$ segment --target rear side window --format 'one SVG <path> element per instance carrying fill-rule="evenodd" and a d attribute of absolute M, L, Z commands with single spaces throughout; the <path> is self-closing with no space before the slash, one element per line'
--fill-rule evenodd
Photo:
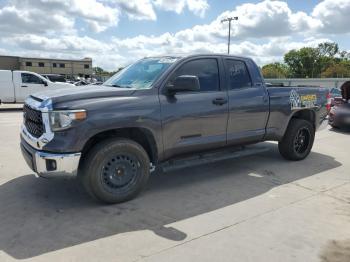
<path fill-rule="evenodd" d="M 213 91 L 218 91 L 220 86 L 219 81 L 219 73 L 217 59 L 213 58 L 209 58 L 207 59 L 198 59 L 187 62 L 177 69 L 170 81 L 174 81 L 175 78 L 182 75 L 190 75 L 197 76 L 199 80 L 200 84 L 200 92 Z"/>
<path fill-rule="evenodd" d="M 23 83 L 40 84 L 44 83 L 43 82 L 42 79 L 34 75 L 26 73 L 23 73 L 21 74 L 22 82 Z"/>
<path fill-rule="evenodd" d="M 258 83 L 262 83 L 263 81 L 262 74 L 260 68 L 250 59 L 246 61 L 250 71 L 252 79 L 253 79 L 253 84 Z"/>
<path fill-rule="evenodd" d="M 248 71 L 246 66 L 244 62 L 237 60 L 225 60 L 227 70 L 228 70 L 229 75 L 229 79 L 230 89 L 235 89 L 251 87 L 252 86 L 252 82 Z"/>

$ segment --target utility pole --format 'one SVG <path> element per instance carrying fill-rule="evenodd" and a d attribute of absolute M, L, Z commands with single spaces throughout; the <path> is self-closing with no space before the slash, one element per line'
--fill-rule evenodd
<path fill-rule="evenodd" d="M 221 23 L 228 22 L 229 24 L 228 42 L 228 54 L 230 54 L 230 47 L 231 31 L 231 21 L 235 20 L 236 22 L 238 19 L 238 17 L 229 17 L 227 18 L 226 18 L 222 20 L 221 19 Z"/>

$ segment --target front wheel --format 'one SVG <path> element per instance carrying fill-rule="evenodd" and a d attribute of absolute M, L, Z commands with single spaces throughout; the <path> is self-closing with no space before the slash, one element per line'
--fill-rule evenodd
<path fill-rule="evenodd" d="M 297 161 L 306 158 L 309 154 L 312 148 L 314 142 L 315 134 L 315 130 L 312 124 L 308 121 L 300 119 L 292 119 L 284 136 L 282 140 L 278 145 L 281 155 L 285 158 L 289 160 Z"/>
<path fill-rule="evenodd" d="M 148 155 L 141 145 L 131 140 L 125 139 L 110 139 L 97 144 L 88 154 L 84 160 L 82 172 L 80 175 L 81 180 L 87 192 L 93 197 L 105 203 L 117 203 L 126 201 L 135 197 L 145 186 L 148 180 L 150 171 L 150 161 Z"/>

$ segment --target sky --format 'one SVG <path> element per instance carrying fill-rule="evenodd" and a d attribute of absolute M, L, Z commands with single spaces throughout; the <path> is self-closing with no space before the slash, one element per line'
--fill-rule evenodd
<path fill-rule="evenodd" d="M 309 46 L 314 47 L 325 41 L 337 42 L 342 50 L 350 51 L 350 0 L 268 0 L 260 1 L 250 0 L 246 1 L 240 0 L 0 0 L 0 54 L 30 57 L 68 58 L 79 59 L 90 56 L 93 60 L 93 65 L 101 67 L 106 70 L 114 70 L 147 56 L 195 53 L 227 53 L 228 25 L 220 22 L 223 18 L 238 16 L 240 20 L 232 22 L 231 43 L 231 54 L 253 57 L 259 65 L 274 62 L 283 61 L 283 55 L 289 50 Z"/>

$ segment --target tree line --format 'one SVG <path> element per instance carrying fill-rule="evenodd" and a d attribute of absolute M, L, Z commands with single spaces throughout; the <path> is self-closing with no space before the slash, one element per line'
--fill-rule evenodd
<path fill-rule="evenodd" d="M 119 68 L 115 70 L 110 72 L 103 69 L 104 68 L 98 67 L 93 67 L 93 71 L 96 76 L 105 76 L 110 77 L 114 75 L 116 73 L 123 69 L 123 67 L 119 67 Z"/>
<path fill-rule="evenodd" d="M 298 50 L 291 50 L 284 55 L 284 62 L 282 63 L 278 62 L 265 65 L 262 68 L 262 72 L 265 78 L 343 78 L 350 77 L 350 52 L 340 51 L 338 43 L 329 42 L 325 42 L 319 44 L 316 48 L 310 47 L 304 47 Z"/>

